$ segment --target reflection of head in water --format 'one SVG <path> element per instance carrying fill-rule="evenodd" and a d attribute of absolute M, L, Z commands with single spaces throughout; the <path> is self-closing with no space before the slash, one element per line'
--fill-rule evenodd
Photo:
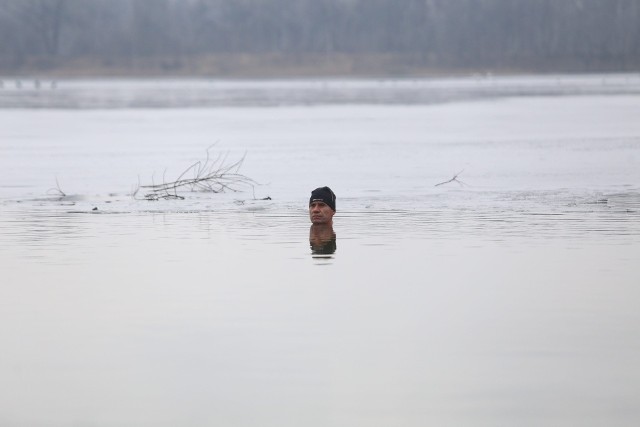
<path fill-rule="evenodd" d="M 326 255 L 333 254 L 336 250 L 337 247 L 336 242 L 336 235 L 331 224 L 312 224 L 310 230 L 309 238 L 312 254 L 316 255 Z"/>
<path fill-rule="evenodd" d="M 332 219 L 336 210 L 336 196 L 330 188 L 325 186 L 323 187 L 317 188 L 311 192 L 311 196 L 309 202 L 309 211 L 310 219 L 313 224 L 332 224 Z"/>
<path fill-rule="evenodd" d="M 336 249 L 336 236 L 333 230 L 332 224 L 332 220 L 336 210 L 336 196 L 330 188 L 325 186 L 316 189 L 311 192 L 311 196 L 309 200 L 309 216 L 312 223 L 309 240 L 313 254 L 333 254 Z"/>

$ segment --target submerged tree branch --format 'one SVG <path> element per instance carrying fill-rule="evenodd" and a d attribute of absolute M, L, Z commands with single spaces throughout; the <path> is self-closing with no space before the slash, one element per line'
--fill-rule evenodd
<path fill-rule="evenodd" d="M 465 170 L 461 170 L 461 171 L 454 175 L 450 180 L 439 183 L 435 185 L 436 187 L 439 186 L 447 184 L 451 182 L 456 182 L 460 185 L 463 186 L 467 185 L 465 183 L 459 180 L 458 181 L 458 176 Z"/>
<path fill-rule="evenodd" d="M 64 193 L 60 187 L 57 176 L 56 178 L 55 176 L 56 186 L 55 188 L 49 188 L 51 189 L 47 190 L 47 194 L 52 195 L 54 195 L 60 197 L 66 197 L 66 193 Z"/>
<path fill-rule="evenodd" d="M 186 169 L 173 181 L 167 182 L 163 175 L 163 183 L 138 186 L 148 192 L 144 194 L 144 199 L 148 200 L 169 199 L 184 199 L 184 197 L 178 194 L 179 189 L 194 192 L 205 192 L 220 193 L 228 191 L 235 192 L 240 191 L 244 186 L 253 188 L 256 182 L 252 179 L 240 173 L 239 171 L 244 161 L 246 154 L 236 161 L 228 163 L 228 153 L 219 153 L 214 157 L 210 156 L 210 146 L 206 151 L 206 158 L 202 161 L 197 161 Z"/>

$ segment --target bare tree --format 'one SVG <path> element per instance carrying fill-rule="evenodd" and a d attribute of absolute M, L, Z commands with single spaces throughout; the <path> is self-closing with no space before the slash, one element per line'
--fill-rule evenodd
<path fill-rule="evenodd" d="M 231 53 L 250 55 L 275 54 L 303 62 L 308 54 L 378 55 L 393 54 L 408 64 L 424 67 L 473 69 L 512 68 L 561 70 L 566 67 L 575 71 L 604 69 L 635 70 L 640 64 L 640 1 L 634 0 L 370 0 L 0 0 L 0 71 L 35 64 L 34 59 L 45 57 L 82 58 L 126 68 L 144 60 L 161 70 L 170 71 L 184 62 L 205 59 L 209 56 Z"/>

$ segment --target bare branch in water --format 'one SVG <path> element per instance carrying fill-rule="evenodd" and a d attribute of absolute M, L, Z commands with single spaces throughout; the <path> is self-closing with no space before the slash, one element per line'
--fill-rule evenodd
<path fill-rule="evenodd" d="M 463 186 L 467 185 L 465 183 L 459 180 L 458 181 L 458 176 L 465 170 L 463 169 L 452 177 L 450 180 L 439 183 L 435 185 L 436 187 L 439 186 L 450 183 L 451 182 L 456 182 L 460 185 Z"/>
<path fill-rule="evenodd" d="M 152 179 L 152 184 L 139 186 L 149 192 L 144 195 L 145 200 L 174 199 L 185 199 L 178 194 L 178 190 L 182 190 L 218 193 L 228 191 L 235 192 L 240 191 L 242 187 L 254 187 L 256 181 L 238 172 L 247 154 L 243 155 L 239 160 L 232 163 L 227 162 L 228 153 L 224 154 L 219 153 L 214 157 L 210 156 L 210 146 L 206 151 L 206 157 L 204 161 L 197 161 L 186 169 L 173 181 L 168 182 L 163 173 L 163 183 L 155 184 Z"/>
<path fill-rule="evenodd" d="M 141 184 L 140 183 L 140 177 L 138 174 L 138 181 L 136 186 L 132 188 L 131 196 L 135 199 L 140 189 Z"/>
<path fill-rule="evenodd" d="M 47 190 L 47 194 L 52 195 L 54 195 L 60 197 L 66 197 L 66 193 L 63 192 L 60 187 L 57 176 L 56 178 L 55 176 L 56 186 L 55 188 L 49 188 L 51 189 Z"/>

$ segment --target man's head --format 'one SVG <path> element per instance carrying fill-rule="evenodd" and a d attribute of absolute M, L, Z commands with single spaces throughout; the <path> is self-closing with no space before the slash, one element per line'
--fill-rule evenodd
<path fill-rule="evenodd" d="M 317 188 L 311 192 L 311 196 L 309 202 L 309 211 L 310 219 L 313 224 L 331 224 L 334 213 L 335 215 L 336 205 L 336 196 L 330 188 L 325 186 L 323 187 Z"/>

